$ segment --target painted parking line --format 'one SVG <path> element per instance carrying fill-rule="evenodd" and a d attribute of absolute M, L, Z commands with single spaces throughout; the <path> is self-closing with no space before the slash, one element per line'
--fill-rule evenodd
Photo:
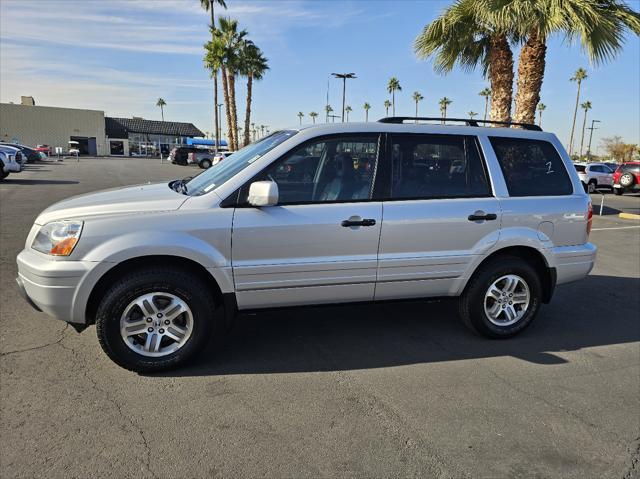
<path fill-rule="evenodd" d="M 624 226 L 618 227 L 598 228 L 594 228 L 590 231 L 595 231 L 612 230 L 627 229 L 631 229 L 640 228 L 640 225 L 636 225 L 638 226 Z"/>

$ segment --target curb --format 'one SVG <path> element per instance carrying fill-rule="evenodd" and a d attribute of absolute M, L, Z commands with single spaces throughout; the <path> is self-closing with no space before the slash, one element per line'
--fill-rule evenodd
<path fill-rule="evenodd" d="M 638 220 L 640 220 L 640 214 L 624 213 L 619 213 L 619 217 L 623 219 Z"/>

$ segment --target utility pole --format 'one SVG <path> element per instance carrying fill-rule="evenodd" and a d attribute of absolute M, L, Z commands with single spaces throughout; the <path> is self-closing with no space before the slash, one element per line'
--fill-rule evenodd
<path fill-rule="evenodd" d="M 587 128 L 590 132 L 588 147 L 587 152 L 587 161 L 589 162 L 591 159 L 591 147 L 593 132 L 594 129 L 599 129 L 594 127 L 595 122 L 596 123 L 600 123 L 602 121 L 598 120 L 592 120 L 591 125 L 591 127 Z"/>
<path fill-rule="evenodd" d="M 223 105 L 223 103 L 221 103 L 217 105 L 218 111 L 218 125 L 219 131 L 216 131 L 215 150 L 217 155 L 220 139 L 222 128 L 222 123 L 221 108 Z"/>
<path fill-rule="evenodd" d="M 345 107 L 346 85 L 346 79 L 353 79 L 357 78 L 355 73 L 332 73 L 333 77 L 343 80 L 343 84 L 342 107 L 342 112 L 341 119 L 344 123 L 345 115 Z"/>

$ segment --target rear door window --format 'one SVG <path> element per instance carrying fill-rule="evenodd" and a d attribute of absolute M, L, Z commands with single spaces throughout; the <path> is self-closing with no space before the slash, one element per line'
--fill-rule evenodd
<path fill-rule="evenodd" d="M 503 173 L 510 196 L 516 197 L 531 196 L 548 196 L 569 195 L 573 193 L 572 183 L 561 158 L 553 145 L 546 141 L 517 138 L 497 137 L 489 137 L 491 143 Z"/>

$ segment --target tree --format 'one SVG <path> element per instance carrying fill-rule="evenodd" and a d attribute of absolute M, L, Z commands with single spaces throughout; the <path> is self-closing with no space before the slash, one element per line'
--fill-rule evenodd
<path fill-rule="evenodd" d="M 630 161 L 633 157 L 634 153 L 638 150 L 638 145 L 624 143 L 622 137 L 616 135 L 611 137 L 603 138 L 601 141 L 606 152 L 614 159 L 620 162 Z"/>
<path fill-rule="evenodd" d="M 546 108 L 546 105 L 542 103 L 539 103 L 537 107 L 537 108 L 539 115 L 539 122 L 538 124 L 541 128 L 542 126 L 542 118 L 543 112 Z"/>
<path fill-rule="evenodd" d="M 316 122 L 316 118 L 318 115 L 318 113 L 314 111 L 313 111 L 309 113 L 309 117 L 311 117 L 314 125 Z"/>
<path fill-rule="evenodd" d="M 392 94 L 392 106 L 393 116 L 395 116 L 395 92 L 398 91 L 402 91 L 401 85 L 396 77 L 392 77 L 389 81 L 387 87 L 387 91 Z"/>
<path fill-rule="evenodd" d="M 415 91 L 412 96 L 412 98 L 415 103 L 415 116 L 418 117 L 418 103 L 424 99 L 424 97 L 417 91 Z M 415 122 L 417 123 L 418 121 L 416 118 Z"/>
<path fill-rule="evenodd" d="M 369 110 L 371 109 L 371 105 L 367 102 L 365 102 L 363 106 L 363 108 L 365 111 L 365 122 L 368 122 L 368 118 Z"/>
<path fill-rule="evenodd" d="M 446 97 L 444 97 L 440 99 L 439 103 L 442 120 L 443 125 L 445 123 L 448 105 L 452 104 L 452 100 Z"/>
<path fill-rule="evenodd" d="M 386 101 L 385 99 L 384 105 L 386 112 L 385 114 L 388 118 L 388 113 L 389 109 L 392 105 L 390 101 L 387 99 Z"/>
<path fill-rule="evenodd" d="M 345 108 L 346 118 L 346 122 L 349 122 L 349 114 L 352 110 L 352 106 L 351 108 L 348 104 Z"/>
<path fill-rule="evenodd" d="M 267 70 L 269 70 L 268 61 L 264 56 L 260 49 L 250 40 L 246 40 L 240 45 L 239 58 L 239 69 L 240 73 L 247 78 L 247 91 L 243 146 L 250 144 L 250 125 L 253 81 L 262 79 Z"/>
<path fill-rule="evenodd" d="M 302 123 L 302 118 L 304 117 L 304 113 L 300 111 L 299 111 L 297 115 L 299 118 L 300 126 Z"/>
<path fill-rule="evenodd" d="M 484 118 L 484 120 L 487 120 L 487 115 L 489 102 L 491 95 L 491 89 L 487 88 L 485 88 L 479 92 L 479 95 L 484 97 L 485 101 Z"/>
<path fill-rule="evenodd" d="M 459 0 L 444 11 L 442 15 L 425 27 L 414 43 L 414 50 L 419 58 L 425 59 L 434 55 L 434 69 L 439 73 L 448 73 L 459 63 L 464 70 L 472 70 L 479 65 L 483 68 L 483 74 L 489 78 L 491 89 L 491 119 L 498 121 L 509 121 L 511 116 L 513 81 L 513 55 L 510 44 L 514 39 L 510 29 L 504 27 L 500 19 L 500 4 L 505 4 L 504 0 Z"/>
<path fill-rule="evenodd" d="M 326 113 L 326 122 L 328 123 L 329 116 L 332 111 L 333 113 L 333 109 L 328 103 L 324 108 L 324 109 Z"/>
<path fill-rule="evenodd" d="M 536 106 L 540 100 L 540 95 L 546 64 L 547 39 L 554 33 L 563 33 L 569 44 L 578 37 L 583 49 L 591 61 L 597 64 L 615 57 L 622 48 L 624 42 L 626 30 L 630 29 L 637 34 L 640 33 L 640 16 L 619 0 L 599 0 L 595 1 L 575 0 L 535 0 L 513 0 L 506 3 L 498 21 L 502 21 L 504 27 L 512 29 L 515 36 L 522 45 L 518 65 L 515 122 L 534 123 Z"/>
<path fill-rule="evenodd" d="M 468 115 L 471 119 L 475 119 L 473 118 L 479 114 L 473 111 L 469 111 L 468 114 Z"/>
<path fill-rule="evenodd" d="M 575 73 L 573 77 L 569 80 L 577 83 L 577 92 L 574 112 L 573 117 L 572 126 L 568 148 L 569 155 L 573 154 L 573 143 L 575 126 L 579 101 L 580 96 L 581 84 L 588 76 L 586 70 L 582 68 L 578 68 Z"/>
<path fill-rule="evenodd" d="M 219 131 L 218 104 L 218 95 L 217 76 L 219 68 L 213 69 L 206 67 L 210 69 L 214 84 L 214 106 L 213 104 L 214 116 L 215 142 L 215 151 L 218 152 L 219 140 Z M 212 35 L 212 40 L 214 39 L 215 33 L 215 26 L 216 24 L 215 19 L 214 6 L 216 3 L 226 9 L 226 4 L 224 0 L 200 0 L 202 8 L 210 12 L 211 18 L 210 30 Z M 205 44 L 205 52 L 207 50 Z"/>
<path fill-rule="evenodd" d="M 592 108 L 592 105 L 590 101 L 586 101 L 580 105 L 581 107 L 584 111 L 584 116 L 582 128 L 582 131 L 580 147 L 580 156 L 582 156 L 583 152 L 584 140 L 586 125 L 588 110 Z"/>
<path fill-rule="evenodd" d="M 162 98 L 158 98 L 157 103 L 156 101 L 156 106 L 161 108 L 162 121 L 164 121 L 164 118 L 163 107 L 167 105 L 166 104 L 165 100 Z"/>

